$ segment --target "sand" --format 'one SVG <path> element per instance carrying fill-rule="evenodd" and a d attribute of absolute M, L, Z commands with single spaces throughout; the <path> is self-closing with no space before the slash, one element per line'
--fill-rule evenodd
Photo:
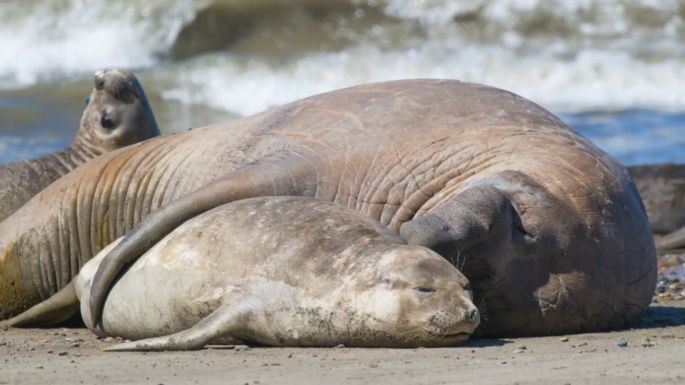
<path fill-rule="evenodd" d="M 685 301 L 669 301 L 654 304 L 636 327 L 631 330 L 538 338 L 475 339 L 459 347 L 435 349 L 357 349 L 341 347 L 325 349 L 277 348 L 250 348 L 243 350 L 230 347 L 218 347 L 192 352 L 136 353 L 107 353 L 101 349 L 118 342 L 110 339 L 99 340 L 86 329 L 72 328 L 46 329 L 12 329 L 0 331 L 0 384 L 193 384 L 464 384 L 685 384 Z"/>

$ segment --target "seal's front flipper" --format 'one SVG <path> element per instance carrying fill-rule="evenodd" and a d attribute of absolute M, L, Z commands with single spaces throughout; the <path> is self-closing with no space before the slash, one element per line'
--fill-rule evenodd
<path fill-rule="evenodd" d="M 315 194 L 316 173 L 308 162 L 302 160 L 301 156 L 286 151 L 282 151 L 270 155 L 224 176 L 220 179 L 158 209 L 150 214 L 134 227 L 124 238 L 105 258 L 99 267 L 92 282 L 89 307 L 94 327 L 100 324 L 103 306 L 107 295 L 114 281 L 121 271 L 140 257 L 143 253 L 184 222 L 215 207 L 238 200 L 261 196 L 276 196 L 280 195 L 311 196 Z"/>
<path fill-rule="evenodd" d="M 222 305 L 205 318 L 189 329 L 167 336 L 151 338 L 119 344 L 105 349 L 107 351 L 165 351 L 198 350 L 219 338 L 236 337 L 232 334 L 244 329 L 254 311 L 257 301 L 246 299 L 238 303 L 224 300 Z"/>
<path fill-rule="evenodd" d="M 656 247 L 659 252 L 671 251 L 672 250 L 685 249 L 685 226 L 679 229 L 664 236 L 656 241 Z"/>
<path fill-rule="evenodd" d="M 492 186 L 482 185 L 469 188 L 425 215 L 414 219 L 403 224 L 400 229 L 400 236 L 409 244 L 416 244 L 430 248 L 449 259 L 455 258 L 464 251 L 498 237 L 508 237 L 516 218 L 518 217 L 509 200 L 500 190 Z"/>
<path fill-rule="evenodd" d="M 403 224 L 400 229 L 400 235 L 407 243 L 421 245 L 432 249 L 447 258 L 460 268 L 464 260 L 456 261 L 466 256 L 477 254 L 483 258 L 491 258 L 495 264 L 502 254 L 511 254 L 504 250 L 513 244 L 523 245 L 524 248 L 535 245 L 544 234 L 544 230 L 538 226 L 536 221 L 524 223 L 524 214 L 534 212 L 546 212 L 551 208 L 562 210 L 562 206 L 547 189 L 523 173 L 512 170 L 506 170 L 468 182 L 458 194 L 423 215 Z M 477 261 L 464 261 L 473 263 Z"/>
<path fill-rule="evenodd" d="M 46 327 L 54 325 L 67 320 L 79 311 L 79 301 L 76 294 L 73 281 L 45 301 L 41 302 L 22 313 L 6 321 L 5 324 L 11 327 Z"/>

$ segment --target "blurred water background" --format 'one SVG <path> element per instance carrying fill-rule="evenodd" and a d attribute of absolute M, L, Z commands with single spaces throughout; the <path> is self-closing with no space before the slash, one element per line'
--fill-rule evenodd
<path fill-rule="evenodd" d="M 237 0 L 1 0 L 0 5 L 0 163 L 35 156 L 66 146 L 76 130 L 85 98 L 92 87 L 92 72 L 105 66 L 133 69 L 142 81 L 164 134 L 214 122 L 229 120 L 310 95 L 360 83 L 401 78 L 452 78 L 488 84 L 516 92 L 561 115 L 569 124 L 626 164 L 685 161 L 685 0 Z"/>

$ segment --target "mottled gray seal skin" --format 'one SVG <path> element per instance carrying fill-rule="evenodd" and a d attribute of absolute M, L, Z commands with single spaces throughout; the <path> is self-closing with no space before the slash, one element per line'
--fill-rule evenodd
<path fill-rule="evenodd" d="M 665 235 L 657 240 L 657 248 L 661 250 L 680 248 L 685 248 L 685 164 L 654 164 L 628 167 L 629 172 L 638 189 L 646 209 L 654 233 Z"/>
<path fill-rule="evenodd" d="M 408 242 L 433 249 L 460 268 L 473 284 L 476 304 L 484 304 L 489 316 L 478 329 L 485 335 L 537 335 L 567 333 L 619 327 L 641 314 L 651 301 L 656 281 L 656 254 L 649 224 L 636 187 L 622 166 L 543 108 L 511 93 L 486 86 L 444 80 L 407 80 L 364 85 L 318 95 L 227 124 L 219 124 L 152 140 L 91 161 L 49 187 L 0 225 L 0 273 L 16 284 L 0 294 L 0 307 L 9 316 L 49 297 L 70 282 L 84 263 L 116 238 L 129 234 L 101 263 L 92 285 L 91 310 L 96 323 L 111 284 L 123 269 L 183 222 L 212 208 L 241 198 L 276 195 L 307 196 L 344 205 L 385 225 Z"/>
<path fill-rule="evenodd" d="M 0 222 L 52 182 L 66 174 L 81 164 L 99 155 L 151 138 L 160 134 L 152 111 L 140 84 L 133 74 L 120 70 L 100 70 L 94 76 L 95 85 L 82 116 L 79 129 L 69 147 L 61 151 L 36 158 L 0 165 Z"/>
<path fill-rule="evenodd" d="M 407 245 L 384 226 L 338 204 L 302 197 L 264 197 L 237 201 L 206 212 L 186 222 L 148 250 L 114 285 L 104 308 L 102 328 L 94 328 L 87 299 L 92 279 L 101 260 L 117 242 L 111 244 L 85 265 L 74 281 L 71 304 L 82 302 L 81 311 L 87 326 L 100 335 L 118 336 L 137 341 L 116 346 L 108 350 L 180 350 L 199 349 L 208 344 L 236 342 L 274 346 L 307 346 L 416 347 L 452 346 L 467 339 L 479 324 L 479 313 L 473 303 L 468 281 L 458 270 L 438 254 L 424 247 Z M 37 306 L 49 319 L 58 309 L 49 307 L 52 298 Z M 40 318 L 41 314 L 32 314 L 9 321 L 16 325 Z M 58 307 L 64 307 L 64 301 L 57 299 Z"/>

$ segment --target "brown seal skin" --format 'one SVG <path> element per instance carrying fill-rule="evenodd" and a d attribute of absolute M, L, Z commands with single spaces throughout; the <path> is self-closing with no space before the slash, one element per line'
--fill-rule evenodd
<path fill-rule="evenodd" d="M 100 262 L 117 241 L 110 244 L 84 266 L 71 285 L 8 322 L 12 326 L 48 325 L 78 311 L 80 300 L 83 319 L 88 327 L 101 336 L 116 336 L 139 341 L 116 346 L 107 350 L 177 350 L 200 349 L 207 344 L 242 343 L 276 346 L 312 346 L 423 347 L 452 346 L 465 340 L 478 326 L 479 314 L 474 304 L 468 280 L 449 262 L 428 248 L 406 244 L 386 227 L 342 205 L 306 197 L 271 196 L 239 200 L 213 209 L 187 221 L 148 250 L 117 282 L 110 293 L 103 314 L 102 328 L 93 328 L 88 303 L 91 282 Z"/>
<path fill-rule="evenodd" d="M 46 298 L 67 284 L 85 262 L 111 241 L 127 233 L 122 242 L 107 255 L 94 278 L 90 307 L 96 325 L 108 290 L 119 272 L 181 223 L 216 206 L 242 198 L 275 195 L 308 196 L 344 205 L 389 227 L 409 243 L 431 247 L 458 267 L 472 281 L 476 305 L 484 306 L 488 317 L 480 329 L 483 335 L 535 335 L 576 332 L 624 326 L 649 306 L 656 281 L 656 254 L 646 213 L 634 184 L 622 166 L 541 107 L 511 93 L 486 86 L 446 80 L 405 80 L 359 86 L 314 96 L 240 120 L 159 138 L 93 160 L 47 188 L 0 226 L 0 263 L 7 264 L 0 271 L 14 272 L 15 294 L 0 298 L 0 306 L 6 317 Z"/>
<path fill-rule="evenodd" d="M 657 248 L 661 250 L 680 248 L 685 248 L 685 164 L 655 164 L 628 167 L 629 172 L 638 189 L 646 209 L 654 234 L 666 234 L 661 238 L 657 240 Z"/>
<path fill-rule="evenodd" d="M 100 70 L 94 76 L 94 87 L 82 116 L 79 129 L 70 146 L 62 151 L 31 159 L 0 165 L 0 222 L 6 218 L 48 185 L 90 159 L 100 155 L 159 135 L 159 131 L 152 111 L 140 84 L 133 74 L 120 70 Z"/>

